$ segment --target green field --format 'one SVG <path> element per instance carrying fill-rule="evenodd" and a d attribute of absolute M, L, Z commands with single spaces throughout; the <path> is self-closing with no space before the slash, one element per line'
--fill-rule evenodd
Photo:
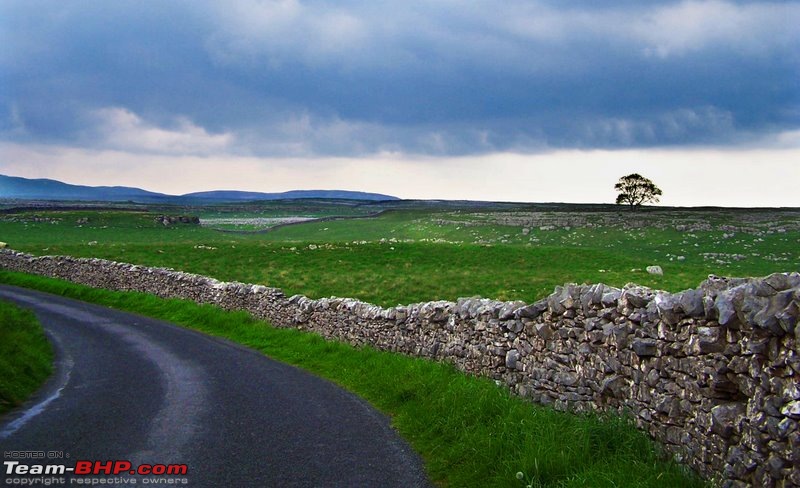
<path fill-rule="evenodd" d="M 363 206 L 310 203 L 306 209 L 300 202 L 243 207 L 162 208 L 145 211 L 27 211 L 0 215 L 0 239 L 12 248 L 38 255 L 57 254 L 102 258 L 178 269 L 222 279 L 264 284 L 312 297 L 347 296 L 386 306 L 438 299 L 452 300 L 466 296 L 535 301 L 565 282 L 605 283 L 619 287 L 631 282 L 671 291 L 695 287 L 710 274 L 726 276 L 757 276 L 800 269 L 800 212 L 788 210 L 652 210 L 634 213 L 604 207 L 599 210 L 502 205 L 478 208 L 405 202 L 393 205 L 367 204 Z M 204 219 L 269 219 L 295 216 L 318 217 L 369 215 L 387 210 L 377 217 L 310 222 L 286 226 L 265 232 L 220 232 L 215 226 L 180 224 L 165 226 L 154 221 L 156 214 L 196 215 Z M 650 275 L 644 269 L 655 264 L 664 269 L 664 276 Z"/>
<path fill-rule="evenodd" d="M 0 414 L 4 413 L 27 399 L 51 373 L 53 353 L 42 328 L 33 313 L 19 308 L 8 302 L 0 301 Z"/>
<path fill-rule="evenodd" d="M 350 217 L 368 216 L 380 212 L 381 208 L 370 204 L 358 201 L 309 199 L 310 200 L 286 200 L 270 201 L 240 205 L 218 205 L 195 208 L 197 216 L 201 219 L 204 226 L 215 229 L 251 232 L 256 232 L 299 219 Z"/>

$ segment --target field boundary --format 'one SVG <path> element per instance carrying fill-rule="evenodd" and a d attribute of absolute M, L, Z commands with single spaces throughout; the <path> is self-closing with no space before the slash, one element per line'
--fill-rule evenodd
<path fill-rule="evenodd" d="M 358 346 L 371 345 L 379 349 L 450 362 L 466 373 L 487 376 L 508 385 L 516 394 L 565 411 L 630 411 L 639 427 L 663 444 L 667 450 L 705 476 L 759 486 L 786 483 L 797 483 L 800 446 L 799 329 L 796 325 L 800 310 L 800 273 L 776 273 L 764 278 L 710 278 L 695 289 L 672 294 L 633 285 L 620 289 L 603 285 L 564 285 L 547 298 L 533 304 L 469 298 L 455 302 L 439 301 L 384 308 L 348 298 L 310 299 L 299 294 L 288 298 L 281 290 L 258 285 L 227 283 L 203 276 L 98 259 L 82 259 L 65 256 L 36 256 L 0 249 L 0 267 L 118 291 L 135 291 L 217 305 L 230 310 L 244 310 L 279 327 L 308 330 Z"/>

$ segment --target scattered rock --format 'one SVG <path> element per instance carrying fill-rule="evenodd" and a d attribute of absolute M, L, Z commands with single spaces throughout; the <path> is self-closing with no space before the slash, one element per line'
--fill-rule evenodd
<path fill-rule="evenodd" d="M 657 265 L 652 265 L 654 266 L 648 266 L 647 265 L 646 270 L 649 274 L 658 275 L 663 275 L 663 271 L 661 267 Z"/>
<path fill-rule="evenodd" d="M 161 224 L 165 226 L 170 226 L 178 224 L 184 224 L 199 225 L 200 221 L 199 217 L 195 216 L 183 215 L 159 215 L 154 217 L 154 221 Z"/>

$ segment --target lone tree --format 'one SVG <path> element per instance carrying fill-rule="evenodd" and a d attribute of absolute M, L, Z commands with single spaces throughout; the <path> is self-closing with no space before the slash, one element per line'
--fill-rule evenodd
<path fill-rule="evenodd" d="M 617 204 L 627 203 L 634 212 L 641 204 L 650 202 L 657 203 L 662 192 L 651 180 L 636 173 L 619 178 L 619 182 L 615 184 L 615 188 L 619 193 L 616 200 Z"/>

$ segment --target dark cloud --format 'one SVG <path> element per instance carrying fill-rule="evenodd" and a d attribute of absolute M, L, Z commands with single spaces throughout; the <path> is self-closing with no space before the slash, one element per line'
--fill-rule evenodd
<path fill-rule="evenodd" d="M 201 141 L 200 148 L 263 155 L 349 155 L 388 151 L 433 154 L 465 154 L 508 150 L 535 151 L 552 148 L 600 148 L 734 144 L 794 130 L 800 126 L 800 55 L 797 50 L 800 2 L 519 1 L 503 2 L 348 2 L 239 0 L 230 2 L 148 1 L 40 2 L 3 1 L 0 12 L 0 130 L 5 140 L 115 147 L 123 133 L 126 150 L 153 149 L 153 136 L 172 137 L 172 151 L 186 147 L 182 141 Z M 135 117 L 97 117 L 114 113 Z"/>

